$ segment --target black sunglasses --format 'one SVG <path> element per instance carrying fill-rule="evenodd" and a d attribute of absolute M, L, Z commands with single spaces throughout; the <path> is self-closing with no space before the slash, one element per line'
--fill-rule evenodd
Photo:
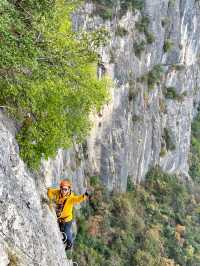
<path fill-rule="evenodd" d="M 69 191 L 70 189 L 70 187 L 66 188 L 63 188 L 60 190 L 65 191 Z"/>

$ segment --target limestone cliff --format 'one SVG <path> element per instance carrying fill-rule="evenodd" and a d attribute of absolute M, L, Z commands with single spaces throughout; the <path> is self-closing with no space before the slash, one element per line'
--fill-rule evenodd
<path fill-rule="evenodd" d="M 68 265 L 61 239 L 57 224 L 56 219 L 49 209 L 46 198 L 46 190 L 43 183 L 43 180 L 38 178 L 28 171 L 18 154 L 18 146 L 15 140 L 15 128 L 12 122 L 5 117 L 1 112 L 0 114 L 0 199 L 1 206 L 0 211 L 0 266 L 13 265 L 25 266 L 30 265 L 45 266 Z"/>
<path fill-rule="evenodd" d="M 135 11 L 129 11 L 121 17 L 113 15 L 112 20 L 103 20 L 95 9 L 95 5 L 89 3 L 73 16 L 74 29 L 84 28 L 88 30 L 104 26 L 110 33 L 110 39 L 108 45 L 99 49 L 102 59 L 98 73 L 105 72 L 114 80 L 114 86 L 111 90 L 112 99 L 101 112 L 93 117 L 93 126 L 91 133 L 83 147 L 70 152 L 60 152 L 55 162 L 49 162 L 48 173 L 51 180 L 55 172 L 59 175 L 69 175 L 77 180 L 78 175 L 80 184 L 83 184 L 85 175 L 100 175 L 105 184 L 110 188 L 125 191 L 128 177 L 134 182 L 140 182 L 151 167 L 158 164 L 167 172 L 180 174 L 184 178 L 188 178 L 188 158 L 190 147 L 190 132 L 191 122 L 199 104 L 199 62 L 200 30 L 198 26 L 200 19 L 200 9 L 198 1 L 192 0 L 163 1 L 159 0 L 151 1 L 146 0 L 143 12 Z M 78 164 L 77 160 L 69 159 L 78 157 Z M 159 75 L 159 68 L 163 69 Z"/>

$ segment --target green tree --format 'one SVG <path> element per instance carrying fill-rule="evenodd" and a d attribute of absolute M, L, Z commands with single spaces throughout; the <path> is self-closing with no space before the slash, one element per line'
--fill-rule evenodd
<path fill-rule="evenodd" d="M 70 146 L 74 138 L 77 141 L 82 141 L 87 134 L 90 127 L 89 114 L 94 110 L 99 110 L 108 98 L 108 80 L 105 78 L 99 81 L 96 74 L 96 68 L 98 57 L 95 51 L 97 46 L 106 40 L 106 33 L 103 29 L 96 32 L 86 33 L 76 33 L 72 31 L 71 18 L 71 14 L 76 6 L 76 4 L 70 4 L 64 1 L 50 1 L 46 0 L 40 1 L 33 0 L 17 1 L 12 1 L 2 0 L 0 4 L 0 10 L 1 14 L 0 21 L 0 87 L 1 91 L 0 100 L 0 104 L 6 107 L 10 114 L 16 118 L 20 125 L 20 129 L 17 136 L 20 147 L 20 152 L 21 156 L 27 163 L 29 167 L 35 168 L 39 166 L 41 157 L 46 159 L 51 156 L 54 156 L 58 148 L 66 148 Z"/>

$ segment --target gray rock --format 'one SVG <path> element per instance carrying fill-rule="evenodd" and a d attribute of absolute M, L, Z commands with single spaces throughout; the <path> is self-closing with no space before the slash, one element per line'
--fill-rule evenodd
<path fill-rule="evenodd" d="M 18 265 L 22 266 L 33 265 L 45 266 L 68 265 L 58 227 L 56 223 L 55 215 L 51 212 L 45 200 L 46 195 L 42 191 L 44 186 L 41 181 L 37 182 L 36 177 L 29 172 L 22 161 L 19 157 L 17 144 L 14 137 L 14 128 L 11 121 L 10 121 L 0 112 L 0 199 L 1 206 L 0 211 L 0 266 L 13 265 Z"/>

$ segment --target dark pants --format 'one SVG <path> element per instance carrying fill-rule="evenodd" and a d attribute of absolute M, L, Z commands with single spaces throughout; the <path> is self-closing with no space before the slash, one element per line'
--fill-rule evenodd
<path fill-rule="evenodd" d="M 62 233 L 63 231 L 64 235 L 63 240 L 66 240 L 67 237 L 67 244 L 68 246 L 72 246 L 73 241 L 72 232 L 72 221 L 68 221 L 70 222 L 59 223 L 59 226 Z"/>

